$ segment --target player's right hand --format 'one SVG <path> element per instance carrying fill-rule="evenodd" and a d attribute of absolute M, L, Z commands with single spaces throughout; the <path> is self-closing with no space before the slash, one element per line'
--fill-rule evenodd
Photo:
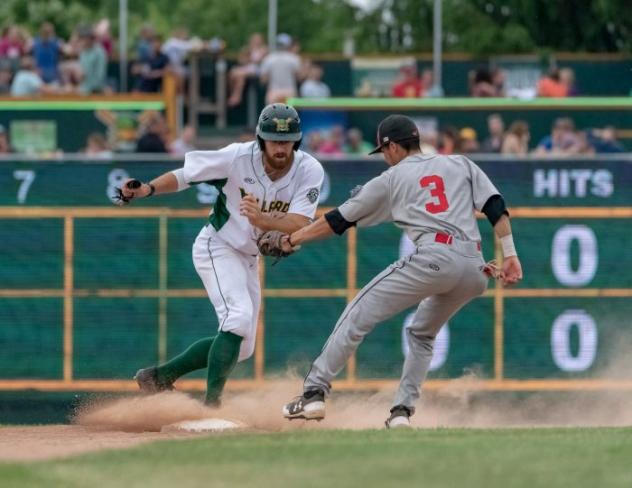
<path fill-rule="evenodd" d="M 510 256 L 512 257 L 505 258 L 503 263 L 502 268 L 500 275 L 504 286 L 515 284 L 522 280 L 523 276 L 521 264 L 517 256 Z"/>
<path fill-rule="evenodd" d="M 140 198 L 146 196 L 151 190 L 148 185 L 141 183 L 138 179 L 128 178 L 122 182 L 121 187 L 117 189 L 117 194 L 114 199 L 114 203 L 118 205 L 126 205 L 130 203 L 133 198 Z"/>

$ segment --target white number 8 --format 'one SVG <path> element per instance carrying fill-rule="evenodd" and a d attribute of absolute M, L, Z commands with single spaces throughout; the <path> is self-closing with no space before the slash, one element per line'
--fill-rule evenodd
<path fill-rule="evenodd" d="M 108 175 L 108 186 L 106 190 L 106 195 L 110 200 L 114 200 L 117 195 L 116 189 L 121 187 L 123 181 L 129 178 L 129 175 L 127 171 L 123 169 L 113 169 Z"/>

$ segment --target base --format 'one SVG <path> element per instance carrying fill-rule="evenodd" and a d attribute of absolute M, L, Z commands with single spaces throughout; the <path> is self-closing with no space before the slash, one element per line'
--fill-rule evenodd
<path fill-rule="evenodd" d="M 244 424 L 229 420 L 217 418 L 206 418 L 206 419 L 182 421 L 162 427 L 161 432 L 172 432 L 176 431 L 193 432 L 221 432 L 231 430 L 242 429 L 246 427 Z"/>

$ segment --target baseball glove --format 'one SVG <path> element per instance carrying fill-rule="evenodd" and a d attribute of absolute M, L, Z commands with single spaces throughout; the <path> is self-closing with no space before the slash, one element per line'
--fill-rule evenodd
<path fill-rule="evenodd" d="M 273 231 L 267 231 L 260 236 L 257 241 L 257 245 L 261 254 L 267 256 L 275 257 L 279 259 L 289 256 L 293 252 L 285 252 L 282 247 L 282 239 L 285 234 L 279 231 Z"/>

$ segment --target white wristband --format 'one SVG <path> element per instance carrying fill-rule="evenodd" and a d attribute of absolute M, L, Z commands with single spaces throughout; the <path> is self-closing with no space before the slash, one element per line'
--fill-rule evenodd
<path fill-rule="evenodd" d="M 512 234 L 510 234 L 500 238 L 501 243 L 503 252 L 503 255 L 505 258 L 513 256 L 517 256 L 517 254 L 513 240 Z"/>

